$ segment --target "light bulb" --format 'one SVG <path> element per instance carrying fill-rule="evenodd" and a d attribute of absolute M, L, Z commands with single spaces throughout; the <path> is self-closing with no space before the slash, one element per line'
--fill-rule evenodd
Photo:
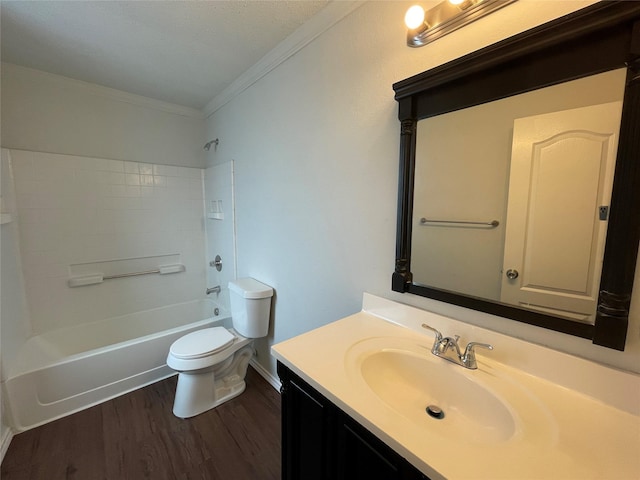
<path fill-rule="evenodd" d="M 414 5 L 408 9 L 405 15 L 405 23 L 408 28 L 412 30 L 417 28 L 424 24 L 425 13 L 424 10 L 420 5 Z"/>
<path fill-rule="evenodd" d="M 454 5 L 458 5 L 462 4 L 465 0 L 448 0 L 450 4 Z"/>

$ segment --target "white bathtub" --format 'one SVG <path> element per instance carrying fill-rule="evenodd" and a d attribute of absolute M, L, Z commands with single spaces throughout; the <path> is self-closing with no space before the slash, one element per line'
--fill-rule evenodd
<path fill-rule="evenodd" d="M 31 338 L 25 343 L 13 364 L 8 366 L 8 379 L 3 383 L 4 395 L 8 402 L 9 417 L 15 432 L 23 431 L 86 408 L 170 376 L 174 373 L 166 364 L 166 357 L 171 343 L 184 334 L 216 324 L 230 326 L 230 315 L 221 308 L 219 316 L 214 316 L 215 303 L 209 300 L 200 300 L 145 311 L 45 333 Z"/>

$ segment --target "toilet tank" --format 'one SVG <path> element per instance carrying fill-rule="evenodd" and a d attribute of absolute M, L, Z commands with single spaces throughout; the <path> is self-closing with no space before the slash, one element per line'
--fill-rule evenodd
<path fill-rule="evenodd" d="M 252 278 L 241 278 L 229 282 L 230 300 L 233 326 L 240 335 L 249 338 L 257 338 L 264 337 L 268 334 L 270 315 L 271 299 L 273 292 L 272 288 Z"/>

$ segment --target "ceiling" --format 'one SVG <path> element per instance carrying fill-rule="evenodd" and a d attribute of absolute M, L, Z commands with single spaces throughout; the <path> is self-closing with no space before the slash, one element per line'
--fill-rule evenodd
<path fill-rule="evenodd" d="M 147 97 L 201 110 L 214 98 L 275 47 L 330 3 L 326 0 L 279 1 L 211 0 L 198 1 L 160 0 L 128 1 L 17 1 L 1 0 L 1 49 L 2 61 L 104 86 Z"/>

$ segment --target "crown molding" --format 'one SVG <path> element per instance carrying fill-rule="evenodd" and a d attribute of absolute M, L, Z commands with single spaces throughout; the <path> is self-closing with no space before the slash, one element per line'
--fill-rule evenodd
<path fill-rule="evenodd" d="M 18 71 L 27 72 L 31 75 L 36 76 L 61 85 L 71 86 L 83 90 L 88 93 L 93 95 L 105 97 L 113 100 L 137 106 L 156 110 L 171 114 L 199 119 L 204 119 L 204 113 L 200 110 L 196 109 L 158 100 L 87 82 L 19 65 L 10 63 L 2 62 L 2 71 Z"/>
<path fill-rule="evenodd" d="M 236 80 L 217 95 L 203 108 L 203 112 L 206 117 L 211 116 L 216 111 L 277 67 L 355 10 L 365 3 L 365 0 L 347 1 L 333 0 L 322 10 L 307 22 L 301 26 L 240 76 Z"/>

